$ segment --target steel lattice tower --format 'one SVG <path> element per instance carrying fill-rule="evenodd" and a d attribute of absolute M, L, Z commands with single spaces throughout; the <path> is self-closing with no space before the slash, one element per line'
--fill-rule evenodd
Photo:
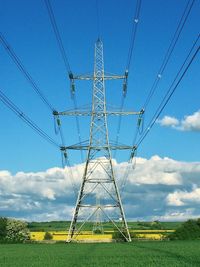
<path fill-rule="evenodd" d="M 75 89 L 75 80 L 92 80 L 93 82 L 92 109 L 87 111 L 76 109 L 72 111 L 54 112 L 54 117 L 59 117 L 60 115 L 77 116 L 91 116 L 89 143 L 82 142 L 82 143 L 74 145 L 61 147 L 61 150 L 66 158 L 67 154 L 66 151 L 70 149 L 75 150 L 87 150 L 87 156 L 82 181 L 68 235 L 68 242 L 75 240 L 77 236 L 83 228 L 87 221 L 96 223 L 97 228 L 101 229 L 102 222 L 99 221 L 100 219 L 106 221 L 112 222 L 112 223 L 125 241 L 129 242 L 131 239 L 124 212 L 118 188 L 115 177 L 111 152 L 113 150 L 122 149 L 131 150 L 133 156 L 134 154 L 135 146 L 121 145 L 109 142 L 109 138 L 107 121 L 107 117 L 111 115 L 141 115 L 144 111 L 137 112 L 131 111 L 108 111 L 106 107 L 105 88 L 105 80 L 122 79 L 124 82 L 123 91 L 125 96 L 126 92 L 127 72 L 124 76 L 110 75 L 106 75 L 104 72 L 103 45 L 102 41 L 98 39 L 95 45 L 94 73 L 90 76 L 74 76 L 71 72 L 69 76 L 71 83 L 71 92 L 73 97 Z"/>
<path fill-rule="evenodd" d="M 104 71 L 103 48 L 103 43 L 99 38 L 95 45 L 95 56 L 93 90 L 92 108 L 90 132 L 90 137 L 86 163 L 81 186 L 76 205 L 68 236 L 69 241 L 73 239 L 79 233 L 86 221 L 90 221 L 90 219 L 101 212 L 103 216 L 113 223 L 121 233 L 126 241 L 131 241 L 129 232 L 118 188 L 116 182 L 114 173 L 108 134 L 107 119 L 107 115 L 105 94 Z M 110 214 L 114 212 L 120 215 L 122 227 L 119 227 L 115 222 Z M 99 204 L 95 203 L 97 194 L 101 195 L 104 200 L 104 204 Z M 77 223 L 79 220 L 79 215 L 82 223 L 78 228 Z M 85 214 L 86 218 L 83 218 Z"/>

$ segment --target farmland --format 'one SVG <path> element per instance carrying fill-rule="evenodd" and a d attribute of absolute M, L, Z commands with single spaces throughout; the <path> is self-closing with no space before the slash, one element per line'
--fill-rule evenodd
<path fill-rule="evenodd" d="M 62 243 L 52 244 L 18 244 L 0 245 L 0 266 L 7 267 L 28 267 L 26 266 L 35 267 L 52 266 L 57 267 L 78 266 L 89 267 L 94 266 L 98 267 L 115 266 L 123 267 L 132 266 L 168 266 L 172 267 L 185 266 L 200 266 L 200 241 L 179 241 L 169 242 L 165 241 L 159 242 L 145 242 L 139 241 L 141 242 L 123 243 L 94 244 L 96 243 L 88 244 L 72 244 L 74 243 L 66 244 Z"/>
<path fill-rule="evenodd" d="M 104 231 L 104 233 L 98 234 L 93 233 L 95 232 L 89 231 L 80 231 L 79 235 L 76 236 L 75 240 L 82 242 L 112 242 L 116 238 L 112 235 L 115 235 L 115 233 L 112 229 L 111 231 Z M 167 238 L 170 233 L 174 232 L 174 230 L 131 230 L 130 233 L 133 240 L 137 239 L 138 240 L 144 239 L 149 240 L 162 240 L 166 238 Z M 68 231 L 50 231 L 51 236 L 53 241 L 66 241 L 68 235 Z M 44 240 L 45 232 L 41 232 L 30 232 L 31 240 L 36 241 L 40 241 L 40 242 Z"/>
<path fill-rule="evenodd" d="M 34 231 L 38 232 L 39 231 L 66 231 L 69 227 L 71 222 L 67 221 L 51 221 L 49 222 L 32 222 L 28 223 L 28 227 L 31 232 Z M 158 229 L 155 224 L 152 224 L 152 222 L 128 222 L 129 229 L 137 230 L 152 229 Z M 178 228 L 182 223 L 180 222 L 159 222 L 161 229 L 169 229 L 173 230 Z M 108 231 L 113 229 L 113 224 L 111 223 L 105 222 L 107 223 L 102 223 L 104 230 L 108 230 Z M 87 222 L 85 226 L 84 230 L 91 230 L 93 226 L 93 223 L 92 223 Z"/>
<path fill-rule="evenodd" d="M 182 223 L 178 222 L 161 222 L 157 223 L 153 222 L 128 222 L 130 233 L 133 238 L 140 239 L 158 240 L 163 239 L 167 237 L 169 233 L 173 232 Z M 29 229 L 31 232 L 31 239 L 37 241 L 42 241 L 44 238 L 45 232 L 49 232 L 51 234 L 54 241 L 64 241 L 67 239 L 68 233 L 69 226 L 69 222 L 63 221 L 58 222 L 54 221 L 55 222 L 33 222 L 28 224 Z M 107 242 L 112 242 L 114 232 L 112 223 L 106 222 L 102 223 L 104 231 L 103 234 L 98 235 L 93 233 L 92 228 L 93 228 L 93 224 L 89 222 L 85 224 L 85 227 L 75 239 L 81 241 L 86 241 Z"/>

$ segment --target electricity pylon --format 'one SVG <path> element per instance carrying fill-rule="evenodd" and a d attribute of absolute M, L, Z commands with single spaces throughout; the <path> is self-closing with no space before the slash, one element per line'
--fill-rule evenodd
<path fill-rule="evenodd" d="M 65 147 L 61 147 L 62 152 L 68 149 L 87 150 L 87 156 L 82 181 L 68 235 L 68 242 L 75 240 L 77 236 L 87 222 L 95 221 L 95 217 L 104 218 L 104 221 L 108 221 L 112 223 L 125 241 L 131 241 L 130 235 L 125 216 L 119 191 L 114 174 L 111 150 L 116 149 L 129 149 L 133 150 L 132 146 L 114 144 L 110 144 L 109 139 L 107 120 L 107 116 L 112 115 L 139 115 L 142 113 L 140 112 L 107 111 L 105 93 L 105 80 L 118 79 L 124 79 L 124 88 L 126 88 L 126 83 L 127 75 L 119 76 L 105 75 L 104 70 L 103 47 L 102 40 L 98 39 L 95 45 L 94 75 L 88 76 L 75 76 L 71 73 L 69 76 L 71 81 L 71 91 L 73 96 L 75 87 L 74 82 L 76 79 L 83 80 L 93 80 L 92 111 L 83 111 L 79 110 L 59 112 L 54 113 L 55 116 L 64 115 L 86 116 L 91 115 L 90 133 L 89 144 L 81 144 Z M 99 201 L 96 201 L 97 197 Z"/>

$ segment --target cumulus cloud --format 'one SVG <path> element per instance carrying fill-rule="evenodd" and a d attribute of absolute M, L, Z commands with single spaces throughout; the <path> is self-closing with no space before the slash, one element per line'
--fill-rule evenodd
<path fill-rule="evenodd" d="M 166 116 L 164 116 L 163 119 L 159 120 L 158 119 L 158 123 L 162 126 L 167 126 L 167 127 L 171 126 L 173 127 L 179 125 L 179 120 L 174 117 Z"/>
<path fill-rule="evenodd" d="M 171 218 L 174 220 L 179 219 L 183 219 L 189 216 L 200 216 L 200 210 L 199 206 L 200 200 L 200 162 L 189 162 L 191 163 L 176 161 L 169 158 L 162 158 L 156 155 L 149 159 L 141 158 L 136 158 L 136 167 L 126 162 L 119 163 L 113 159 L 113 164 L 117 182 L 122 193 L 122 199 L 127 217 L 128 219 L 137 220 L 150 220 L 155 219 L 167 220 Z M 84 168 L 84 164 L 80 164 L 72 167 L 63 169 L 55 167 L 42 172 L 20 172 L 13 174 L 6 170 L 0 171 L 0 215 L 38 221 L 51 220 L 67 220 L 71 219 L 76 199 L 77 194 L 81 181 Z M 103 169 L 99 167 L 96 171 L 101 175 Z"/>
<path fill-rule="evenodd" d="M 185 116 L 183 120 L 181 122 L 180 129 L 187 131 L 200 131 L 200 110 L 191 115 Z"/>
<path fill-rule="evenodd" d="M 176 119 L 178 118 L 168 116 L 164 116 L 162 119 L 157 121 L 161 126 L 170 127 L 182 131 L 200 131 L 200 110 L 196 112 L 195 111 L 192 115 L 188 115 L 186 116 L 181 120 Z"/>
<path fill-rule="evenodd" d="M 200 204 L 200 188 L 196 188 L 191 191 L 176 191 L 172 193 L 169 194 L 166 199 L 168 205 L 175 206 L 180 206 L 187 205 L 193 203 L 193 204 L 196 203 Z"/>

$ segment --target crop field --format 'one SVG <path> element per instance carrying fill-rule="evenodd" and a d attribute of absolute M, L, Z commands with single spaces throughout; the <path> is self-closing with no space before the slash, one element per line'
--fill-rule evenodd
<path fill-rule="evenodd" d="M 30 231 L 38 231 L 36 232 L 43 231 L 67 231 L 65 230 L 69 229 L 70 223 L 69 221 L 52 221 L 50 222 L 34 222 L 28 223 L 28 227 Z M 144 223 L 138 222 L 128 222 L 129 229 L 139 230 L 146 229 L 156 229 L 152 223 L 148 222 L 142 222 Z M 181 222 L 160 222 L 160 224 L 162 227 L 162 229 L 177 229 L 181 224 Z M 108 223 L 103 223 L 103 226 L 104 230 L 108 231 L 113 229 L 113 227 L 112 223 L 110 223 L 106 222 Z M 93 226 L 93 223 L 86 223 L 84 230 L 91 230 Z"/>
<path fill-rule="evenodd" d="M 133 239 L 140 239 L 157 240 L 161 240 L 165 238 L 169 234 L 175 231 L 173 230 L 131 230 L 130 233 Z M 76 236 L 76 240 L 83 241 L 91 240 L 89 241 L 95 240 L 103 242 L 111 242 L 113 239 L 114 230 L 111 230 L 110 231 L 106 231 L 102 234 L 95 234 L 91 231 L 82 231 Z M 52 240 L 57 241 L 66 241 L 66 240 L 68 236 L 68 232 L 66 231 L 51 231 L 49 232 L 52 236 Z M 31 240 L 36 241 L 42 241 L 44 240 L 45 232 L 31 232 Z"/>
<path fill-rule="evenodd" d="M 161 241 L 141 242 L 123 243 L 115 243 L 99 244 L 95 243 L 85 244 L 72 244 L 74 243 L 66 244 L 62 243 L 52 244 L 16 244 L 0 245 L 0 266 L 5 267 L 66 267 L 70 266 L 71 267 L 79 266 L 84 267 L 99 267 L 116 266 L 121 267 L 138 266 L 136 267 L 144 266 L 148 267 L 152 266 L 181 267 L 195 267 L 200 266 L 200 241 Z"/>

